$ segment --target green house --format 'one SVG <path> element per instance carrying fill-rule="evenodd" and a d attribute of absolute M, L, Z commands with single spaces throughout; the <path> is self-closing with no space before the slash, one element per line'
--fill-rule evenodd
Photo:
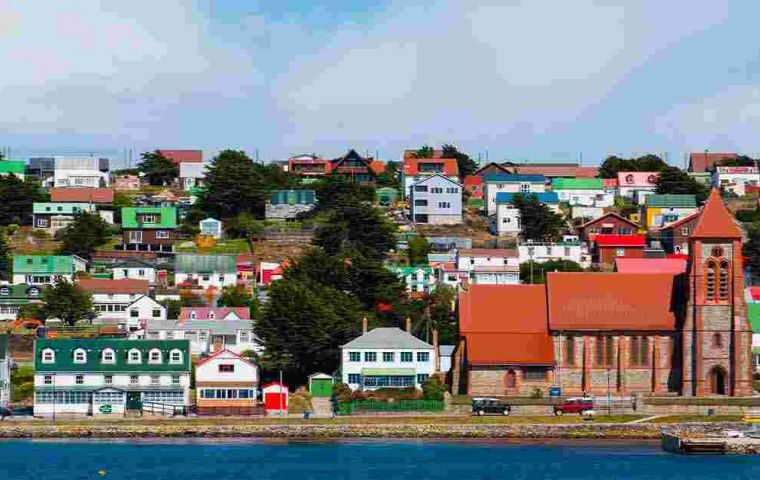
<path fill-rule="evenodd" d="M 404 282 L 409 293 L 431 293 L 435 290 L 437 283 L 437 279 L 432 268 L 425 266 L 414 266 L 410 267 L 400 266 L 387 266 L 388 269 L 399 277 Z"/>
<path fill-rule="evenodd" d="M 58 279 L 64 279 L 72 282 L 74 273 L 78 271 L 84 271 L 86 268 L 86 261 L 76 256 L 30 255 L 13 255 L 13 274 L 12 278 L 14 284 L 29 284 L 33 285 L 48 284 L 54 283 Z"/>
<path fill-rule="evenodd" d="M 43 287 L 34 285 L 18 284 L 16 285 L 4 285 L 0 286 L 0 320 L 13 320 L 17 319 L 19 309 L 23 306 L 34 303 L 42 303 L 41 296 Z"/>
<path fill-rule="evenodd" d="M 174 207 L 123 207 L 121 212 L 122 220 L 122 228 L 127 229 L 173 229 L 177 228 L 177 209 Z"/>
<path fill-rule="evenodd" d="M 0 176 L 4 176 L 13 174 L 18 177 L 23 178 L 26 170 L 26 162 L 19 160 L 4 160 L 0 162 Z"/>

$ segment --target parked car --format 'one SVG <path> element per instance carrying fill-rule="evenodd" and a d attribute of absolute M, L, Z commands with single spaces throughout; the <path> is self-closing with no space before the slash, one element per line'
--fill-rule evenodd
<path fill-rule="evenodd" d="M 590 412 L 594 412 L 594 404 L 591 398 L 580 397 L 578 398 L 567 398 L 560 404 L 554 406 L 554 415 L 559 416 L 568 413 L 577 413 L 581 415 L 585 415 Z"/>
<path fill-rule="evenodd" d="M 511 405 L 493 398 L 474 398 L 472 404 L 472 413 L 481 416 L 488 414 L 495 414 L 507 416 L 511 414 Z"/>

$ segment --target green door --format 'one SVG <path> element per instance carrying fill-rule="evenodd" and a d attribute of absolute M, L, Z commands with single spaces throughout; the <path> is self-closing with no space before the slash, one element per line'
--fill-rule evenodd
<path fill-rule="evenodd" d="M 310 387 L 310 392 L 312 396 L 317 397 L 330 397 L 332 394 L 333 383 L 331 379 L 312 379 Z"/>
<path fill-rule="evenodd" d="M 127 410 L 142 410 L 142 405 L 141 396 L 140 392 L 128 392 L 127 397 L 126 406 Z"/>

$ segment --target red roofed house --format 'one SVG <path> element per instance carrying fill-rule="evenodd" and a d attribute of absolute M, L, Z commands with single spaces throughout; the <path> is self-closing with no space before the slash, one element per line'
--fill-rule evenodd
<path fill-rule="evenodd" d="M 716 395 L 748 396 L 752 394 L 751 375 L 751 330 L 748 322 L 741 264 L 741 234 L 717 193 L 713 190 L 691 237 L 690 256 L 687 273 L 639 273 L 549 272 L 546 285 L 470 285 L 459 295 L 461 341 L 457 344 L 452 363 L 453 392 L 488 396 L 529 395 L 536 389 L 546 392 L 550 387 L 560 387 L 563 395 L 576 395 L 584 392 L 603 397 L 609 390 L 615 397 L 635 394 L 699 396 Z"/>
<path fill-rule="evenodd" d="M 368 157 L 363 157 L 357 153 L 354 149 L 350 149 L 344 156 L 332 160 L 330 169 L 332 174 L 342 175 L 358 182 L 368 182 L 375 181 L 378 175 L 386 170 L 384 162 Z"/>
<path fill-rule="evenodd" d="M 639 204 L 643 205 L 647 196 L 655 192 L 660 175 L 659 172 L 641 172 L 636 171 L 632 172 L 618 172 L 618 194 L 623 197 L 628 198 Z"/>
<path fill-rule="evenodd" d="M 149 280 L 125 279 L 114 280 L 108 279 L 80 279 L 77 283 L 78 287 L 92 295 L 93 309 L 97 314 L 92 323 L 107 325 L 117 325 L 125 330 L 134 331 L 140 327 L 141 323 L 151 319 L 165 320 L 167 312 L 165 307 L 149 296 Z"/>
<path fill-rule="evenodd" d="M 646 238 L 643 234 L 621 235 L 599 234 L 595 236 L 594 245 L 592 249 L 592 263 L 613 264 L 616 258 L 620 257 L 643 258 L 646 245 Z"/>
<path fill-rule="evenodd" d="M 697 173 L 709 172 L 715 164 L 727 160 L 733 159 L 739 156 L 735 153 L 711 153 L 707 152 L 699 153 L 690 153 L 688 172 Z"/>
<path fill-rule="evenodd" d="M 582 241 L 593 242 L 598 234 L 613 235 L 631 235 L 637 233 L 642 227 L 638 224 L 615 213 L 609 212 L 578 227 L 578 232 Z"/>
<path fill-rule="evenodd" d="M 330 160 L 324 159 L 312 154 L 305 154 L 292 157 L 288 159 L 288 171 L 300 176 L 307 177 L 317 177 L 326 175 L 331 173 L 331 164 Z"/>
<path fill-rule="evenodd" d="M 470 193 L 470 199 L 483 200 L 483 177 L 476 175 L 467 175 L 463 180 L 463 187 L 466 191 Z"/>
<path fill-rule="evenodd" d="M 410 190 L 412 185 L 425 178 L 437 174 L 442 175 L 456 182 L 459 182 L 459 174 L 457 160 L 453 158 L 420 158 L 412 157 L 403 159 L 402 181 L 405 196 L 410 196 Z"/>
<path fill-rule="evenodd" d="M 156 150 L 159 154 L 170 160 L 177 165 L 184 163 L 202 163 L 203 159 L 203 154 L 202 150 Z"/>
<path fill-rule="evenodd" d="M 620 257 L 615 259 L 615 271 L 622 273 L 665 273 L 675 275 L 684 274 L 687 269 L 687 259 L 683 258 L 630 258 Z"/>
<path fill-rule="evenodd" d="M 659 232 L 659 239 L 663 248 L 667 253 L 680 254 L 689 254 L 689 241 L 690 235 L 696 226 L 700 216 L 700 211 L 694 213 L 662 227 Z"/>
<path fill-rule="evenodd" d="M 53 188 L 50 190 L 51 202 L 85 203 L 106 204 L 111 204 L 114 199 L 114 190 L 109 188 Z"/>
<path fill-rule="evenodd" d="M 228 320 L 250 320 L 250 310 L 246 307 L 182 307 L 180 311 L 179 320 L 217 320 L 221 321 Z"/>
<path fill-rule="evenodd" d="M 598 175 L 598 167 L 581 166 L 579 163 L 545 163 L 541 162 L 527 163 L 517 163 L 507 162 L 502 165 L 512 170 L 512 173 L 526 175 L 544 175 L 549 180 L 556 178 L 596 178 Z"/>

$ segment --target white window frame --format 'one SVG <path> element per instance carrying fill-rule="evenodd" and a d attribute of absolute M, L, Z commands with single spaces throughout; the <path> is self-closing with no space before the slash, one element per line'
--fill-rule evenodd
<path fill-rule="evenodd" d="M 115 352 L 112 348 L 107 348 L 102 351 L 101 356 L 101 363 L 106 364 L 115 364 Z"/>
<path fill-rule="evenodd" d="M 158 364 L 162 363 L 162 354 L 160 350 L 156 348 L 154 348 L 149 351 L 149 355 L 148 362 L 150 364 Z"/>
<path fill-rule="evenodd" d="M 47 348 L 42 351 L 42 363 L 45 364 L 50 364 L 55 363 L 55 352 L 53 349 Z"/>
<path fill-rule="evenodd" d="M 87 361 L 87 353 L 85 349 L 81 348 L 78 348 L 74 350 L 73 355 L 73 363 L 78 364 L 85 364 Z"/>
<path fill-rule="evenodd" d="M 183 352 L 178 349 L 174 349 L 170 351 L 169 356 L 169 363 L 172 364 L 182 364 L 183 362 Z M 175 360 L 175 354 L 178 355 L 178 359 Z"/>
<path fill-rule="evenodd" d="M 128 364 L 141 364 L 142 362 L 142 355 L 140 350 L 134 348 L 129 350 L 127 356 L 127 360 Z M 133 360 L 133 353 L 136 353 L 136 359 Z"/>

